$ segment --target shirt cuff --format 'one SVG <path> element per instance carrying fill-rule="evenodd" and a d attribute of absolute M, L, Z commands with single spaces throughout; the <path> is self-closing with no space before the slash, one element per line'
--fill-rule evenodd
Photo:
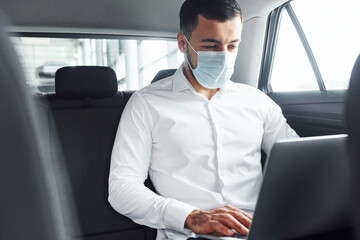
<path fill-rule="evenodd" d="M 164 216 L 164 223 L 167 229 L 170 229 L 187 234 L 189 233 L 189 230 L 184 228 L 185 221 L 189 214 L 194 210 L 199 209 L 195 207 L 185 203 L 172 199 L 172 200 L 167 207 Z"/>

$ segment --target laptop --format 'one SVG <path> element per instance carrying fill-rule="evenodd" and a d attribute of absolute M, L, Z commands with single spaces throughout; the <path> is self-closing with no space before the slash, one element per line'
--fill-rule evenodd
<path fill-rule="evenodd" d="M 248 236 L 226 237 L 217 237 L 205 235 L 198 236 L 209 239 L 224 240 L 245 239 L 252 240 L 291 239 L 314 235 L 339 229 L 345 229 L 351 226 L 350 175 L 350 170 L 346 144 L 347 135 L 330 135 L 332 136 L 311 137 L 289 140 L 283 140 L 275 143 L 266 162 L 264 177 Z"/>

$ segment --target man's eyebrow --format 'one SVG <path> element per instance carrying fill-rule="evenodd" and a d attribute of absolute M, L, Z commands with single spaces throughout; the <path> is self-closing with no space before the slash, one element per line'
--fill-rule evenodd
<path fill-rule="evenodd" d="M 208 38 L 201 40 L 201 42 L 208 43 L 216 43 L 221 44 L 221 41 L 211 38 Z M 229 42 L 230 43 L 240 42 L 240 39 L 236 39 Z"/>
<path fill-rule="evenodd" d="M 217 43 L 221 44 L 221 41 L 211 38 L 207 38 L 200 41 L 203 42 Z"/>
<path fill-rule="evenodd" d="M 237 39 L 230 41 L 230 43 L 240 42 L 242 40 L 238 39 Z"/>

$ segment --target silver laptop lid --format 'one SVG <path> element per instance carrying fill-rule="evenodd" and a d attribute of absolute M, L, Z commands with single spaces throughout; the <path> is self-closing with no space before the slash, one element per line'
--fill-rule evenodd
<path fill-rule="evenodd" d="M 302 237 L 350 226 L 350 173 L 346 145 L 347 135 L 333 135 L 331 136 L 302 138 L 293 140 L 281 141 L 274 145 L 267 162 L 263 183 L 258 200 L 248 239 L 252 240 L 261 239 L 288 239 Z"/>

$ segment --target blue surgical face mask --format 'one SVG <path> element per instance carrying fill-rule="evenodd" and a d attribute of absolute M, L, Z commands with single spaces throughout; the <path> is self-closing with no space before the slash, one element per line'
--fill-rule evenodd
<path fill-rule="evenodd" d="M 196 51 L 185 37 L 186 41 L 192 49 L 197 55 L 197 66 L 194 70 L 185 54 L 185 58 L 196 79 L 200 84 L 206 88 L 210 89 L 214 89 L 222 87 L 226 81 L 230 79 L 234 71 L 234 66 L 236 59 L 237 54 L 223 51 Z"/>

